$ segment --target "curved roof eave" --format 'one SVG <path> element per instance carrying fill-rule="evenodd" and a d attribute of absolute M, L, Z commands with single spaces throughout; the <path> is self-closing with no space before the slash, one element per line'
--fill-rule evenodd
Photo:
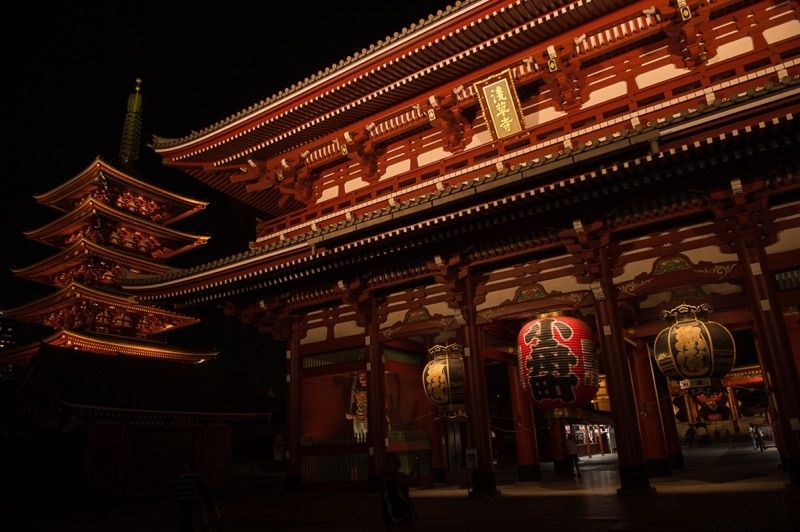
<path fill-rule="evenodd" d="M 268 112 L 276 107 L 298 97 L 359 67 L 374 57 L 390 52 L 406 43 L 424 31 L 429 31 L 461 13 L 468 6 L 474 6 L 488 3 L 492 0 L 457 0 L 454 4 L 434 15 L 430 15 L 419 24 L 412 24 L 370 47 L 354 54 L 326 69 L 310 76 L 299 82 L 231 116 L 203 129 L 178 138 L 167 138 L 153 135 L 152 148 L 159 154 L 185 149 L 195 144 L 203 143 L 211 138 Z"/>

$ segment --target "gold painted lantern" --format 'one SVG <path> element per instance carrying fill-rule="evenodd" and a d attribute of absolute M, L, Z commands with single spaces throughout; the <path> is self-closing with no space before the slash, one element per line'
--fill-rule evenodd
<path fill-rule="evenodd" d="M 434 357 L 423 369 L 422 377 L 425 394 L 432 403 L 439 409 L 440 417 L 447 417 L 452 418 L 465 416 L 466 394 L 466 386 L 462 346 L 455 343 L 444 345 L 435 345 L 429 349 L 429 353 Z"/>
<path fill-rule="evenodd" d="M 712 385 L 730 370 L 735 363 L 736 351 L 734 339 L 728 329 L 716 322 L 707 321 L 706 317 L 712 310 L 709 304 L 696 305 L 683 304 L 668 311 L 662 311 L 662 318 L 667 319 L 674 319 L 675 323 L 660 332 L 656 338 L 654 346 L 654 356 L 660 370 L 665 376 L 682 381 L 682 387 L 687 388 Z"/>

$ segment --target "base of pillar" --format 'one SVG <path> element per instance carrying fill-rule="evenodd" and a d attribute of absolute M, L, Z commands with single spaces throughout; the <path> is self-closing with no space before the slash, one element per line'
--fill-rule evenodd
<path fill-rule="evenodd" d="M 529 465 L 519 465 L 518 468 L 518 476 L 517 474 L 518 481 L 523 482 L 537 481 L 541 480 L 541 469 L 539 464 L 531 464 Z"/>
<path fill-rule="evenodd" d="M 572 465 L 570 459 L 557 459 L 559 460 L 553 460 L 554 473 L 562 475 L 572 475 Z"/>
<path fill-rule="evenodd" d="M 286 492 L 291 493 L 295 493 L 301 491 L 302 478 L 299 476 L 291 476 L 287 475 L 284 480 L 284 488 Z"/>
<path fill-rule="evenodd" d="M 671 469 L 676 470 L 681 470 L 685 469 L 685 463 L 683 454 L 679 451 L 678 453 L 669 455 L 669 462 Z"/>
<path fill-rule="evenodd" d="M 626 466 L 620 465 L 619 468 L 621 486 L 617 491 L 617 495 L 638 495 L 655 493 L 655 488 L 650 486 L 647 470 L 645 466 Z"/>
<path fill-rule="evenodd" d="M 787 486 L 793 489 L 800 489 L 800 458 L 788 457 L 783 457 L 782 464 L 782 468 L 789 476 L 789 482 Z"/>
<path fill-rule="evenodd" d="M 662 459 L 656 459 L 646 460 L 646 468 L 647 472 L 650 477 L 671 477 L 671 470 L 669 458 L 664 458 Z"/>
<path fill-rule="evenodd" d="M 497 488 L 495 474 L 493 471 L 482 471 L 476 470 L 471 472 L 471 485 L 469 493 L 469 497 L 482 497 L 498 495 L 501 493 Z"/>
<path fill-rule="evenodd" d="M 432 468 L 431 472 L 434 483 L 445 483 L 447 480 L 447 474 L 445 468 Z"/>

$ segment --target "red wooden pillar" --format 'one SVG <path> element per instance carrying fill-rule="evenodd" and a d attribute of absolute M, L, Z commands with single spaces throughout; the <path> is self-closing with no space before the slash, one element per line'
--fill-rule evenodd
<path fill-rule="evenodd" d="M 698 422 L 699 418 L 698 412 L 697 405 L 693 397 L 685 393 L 684 397 L 684 401 L 686 406 L 687 414 L 687 422 L 692 425 Z"/>
<path fill-rule="evenodd" d="M 606 450 L 604 441 L 603 436 L 601 430 L 595 430 L 595 436 L 598 442 L 600 452 L 601 456 L 606 454 Z"/>
<path fill-rule="evenodd" d="M 651 358 L 647 345 L 639 340 L 635 349 L 631 353 L 630 361 L 633 374 L 639 424 L 647 469 L 650 476 L 662 477 L 671 475 L 670 463 L 665 439 L 660 407 L 650 360 Z"/>
<path fill-rule="evenodd" d="M 514 419 L 514 424 L 518 474 L 518 481 L 530 481 L 541 480 L 541 473 L 536 438 L 536 434 L 530 398 L 522 391 L 518 370 L 515 365 L 509 364 L 507 366 L 512 410 L 512 415 Z"/>
<path fill-rule="evenodd" d="M 739 238 L 739 258 L 744 270 L 743 282 L 749 297 L 758 333 L 756 337 L 758 352 L 769 396 L 770 412 L 772 416 L 778 448 L 781 455 L 784 470 L 789 474 L 791 483 L 796 486 L 800 485 L 800 381 L 780 304 L 775 291 L 774 278 L 769 271 L 763 246 L 759 244 L 748 246 Z"/>
<path fill-rule="evenodd" d="M 378 342 L 379 334 L 379 325 L 377 321 L 378 311 L 378 299 L 373 297 L 368 301 L 369 309 L 365 312 L 366 324 L 366 334 L 365 341 L 367 345 L 368 359 L 368 418 L 369 466 L 369 486 L 371 491 L 379 491 L 382 487 L 382 476 L 388 438 L 387 432 L 384 365 L 382 345 Z"/>
<path fill-rule="evenodd" d="M 586 452 L 586 456 L 592 457 L 591 443 L 593 440 L 594 436 L 593 432 L 590 439 L 589 435 L 591 431 L 586 425 L 581 425 L 581 431 L 583 435 L 583 445 Z"/>
<path fill-rule="evenodd" d="M 550 444 L 551 458 L 553 462 L 554 472 L 558 474 L 572 474 L 572 469 L 566 453 L 566 446 L 565 423 L 564 418 L 551 417 L 549 420 L 550 434 Z"/>
<path fill-rule="evenodd" d="M 787 331 L 789 337 L 789 341 L 792 351 L 795 367 L 798 372 L 798 376 L 800 379 L 800 314 L 796 313 L 784 315 Z"/>
<path fill-rule="evenodd" d="M 288 461 L 286 484 L 287 489 L 291 491 L 299 488 L 302 480 L 301 471 L 300 439 L 301 435 L 301 368 L 300 345 L 300 317 L 295 317 L 292 324 L 289 346 L 286 353 L 288 369 L 287 378 L 288 410 L 286 448 L 287 446 L 286 457 Z"/>
<path fill-rule="evenodd" d="M 616 438 L 621 486 L 618 493 L 636 490 L 651 490 L 640 435 L 633 385 L 627 358 L 622 326 L 616 303 L 616 288 L 611 281 L 610 271 L 606 251 L 601 249 L 602 273 L 601 290 L 595 290 L 595 306 L 602 357 L 605 368 Z"/>
<path fill-rule="evenodd" d="M 731 420 L 733 428 L 735 433 L 740 433 L 741 429 L 738 420 L 740 419 L 741 415 L 738 402 L 733 387 L 727 385 L 726 390 L 728 401 L 729 406 L 731 414 Z"/>
<path fill-rule="evenodd" d="M 463 328 L 465 343 L 465 370 L 468 389 L 467 396 L 468 418 L 468 426 L 470 441 L 469 446 L 477 450 L 478 460 L 478 468 L 472 471 L 471 487 L 473 495 L 497 494 L 496 479 L 492 460 L 490 426 L 481 339 L 475 323 L 474 287 L 472 277 L 468 273 L 463 277 L 461 313 L 466 323 Z"/>
<path fill-rule="evenodd" d="M 685 464 L 680 442 L 680 436 L 677 429 L 675 415 L 673 409 L 672 398 L 667 378 L 659 371 L 653 371 L 653 375 L 656 387 L 661 415 L 662 424 L 664 431 L 664 436 L 669 457 L 670 465 L 672 469 L 685 469 Z M 651 357 L 650 362 L 652 368 L 653 361 Z"/>

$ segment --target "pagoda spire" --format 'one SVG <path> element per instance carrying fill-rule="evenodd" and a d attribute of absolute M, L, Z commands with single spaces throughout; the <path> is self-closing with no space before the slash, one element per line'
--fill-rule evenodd
<path fill-rule="evenodd" d="M 119 153 L 120 161 L 124 166 L 129 167 L 138 161 L 139 157 L 141 135 L 142 131 L 142 114 L 143 102 L 141 92 L 142 78 L 137 78 L 134 92 L 128 97 L 127 108 L 123 128 Z"/>

